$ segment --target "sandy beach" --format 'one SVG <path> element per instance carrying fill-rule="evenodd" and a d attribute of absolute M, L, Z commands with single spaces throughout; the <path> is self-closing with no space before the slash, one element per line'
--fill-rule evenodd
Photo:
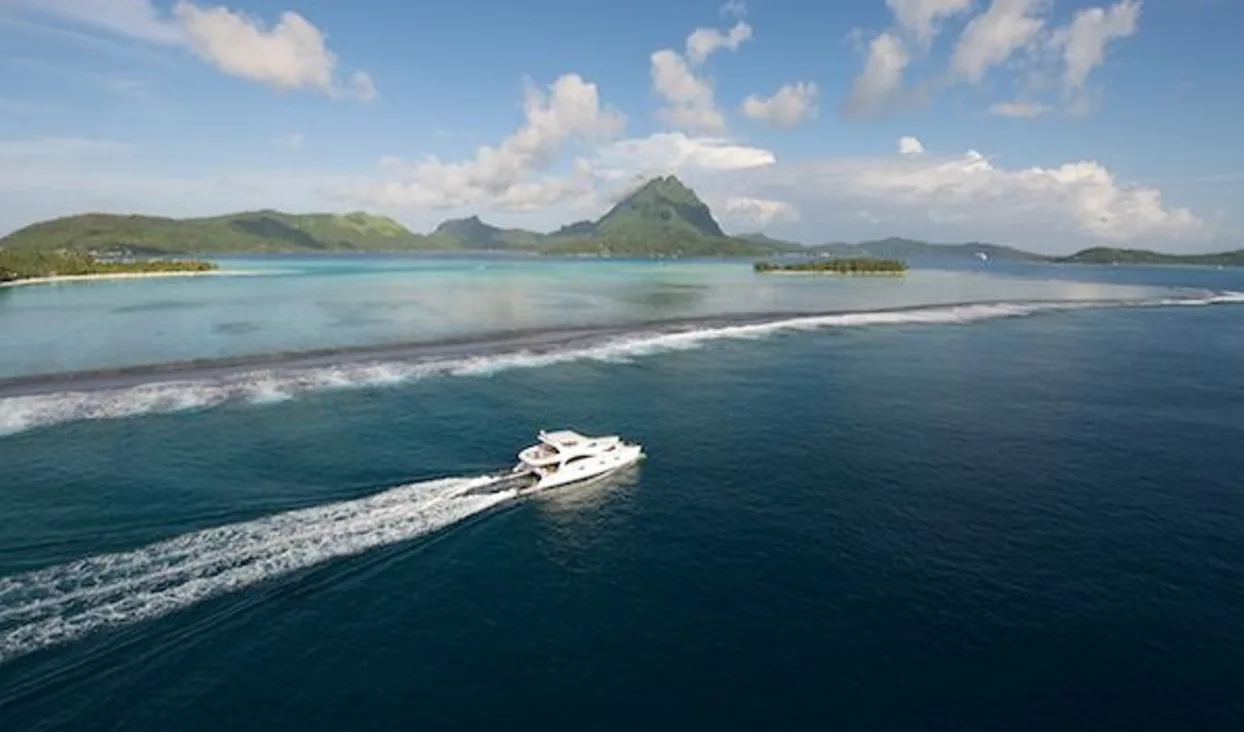
<path fill-rule="evenodd" d="M 135 279 L 178 277 L 203 276 L 242 276 L 261 275 L 266 273 L 256 271 L 238 270 L 211 270 L 204 271 L 133 272 L 129 273 L 107 273 L 84 275 L 72 275 L 32 278 L 18 280 L 0 283 L 0 287 L 12 287 L 42 284 L 51 284 L 69 282 L 84 282 Z"/>

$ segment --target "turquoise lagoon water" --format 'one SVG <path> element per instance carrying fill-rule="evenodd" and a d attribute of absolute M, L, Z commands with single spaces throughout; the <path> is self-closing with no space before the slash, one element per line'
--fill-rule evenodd
<path fill-rule="evenodd" d="M 754 274 L 748 262 L 682 262 L 503 259 L 390 258 L 354 257 L 226 259 L 220 264 L 240 276 L 155 279 L 33 286 L 0 291 L 0 324 L 6 336 L 0 350 L 0 377 L 192 359 L 377 344 L 420 342 L 509 331 L 577 326 L 638 325 L 650 321 L 702 316 L 854 311 L 962 302 L 1138 298 L 1160 294 L 1154 287 L 1045 278 L 1049 274 L 1036 270 L 1034 278 L 989 275 L 987 271 L 919 269 L 904 278 L 823 278 Z"/>

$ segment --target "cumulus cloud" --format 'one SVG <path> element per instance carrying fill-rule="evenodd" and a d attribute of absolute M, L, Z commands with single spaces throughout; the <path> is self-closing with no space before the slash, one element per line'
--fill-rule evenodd
<path fill-rule="evenodd" d="M 1013 101 L 1009 102 L 995 102 L 988 108 L 991 115 L 1018 118 L 1033 118 L 1049 113 L 1052 108 L 1048 105 L 1040 103 L 1023 101 Z"/>
<path fill-rule="evenodd" d="M 1041 15 L 1048 8 L 1049 0 L 993 0 L 987 10 L 974 18 L 968 23 L 955 45 L 951 60 L 951 69 L 954 74 L 973 84 L 979 83 L 989 69 L 1005 61 L 1017 50 L 1031 43 L 1044 27 L 1045 22 Z"/>
<path fill-rule="evenodd" d="M 285 12 L 271 29 L 259 18 L 222 6 L 201 6 L 187 0 L 177 0 L 170 13 L 161 13 L 150 0 L 9 0 L 17 9 L 52 15 L 73 23 L 91 26 L 113 33 L 156 44 L 183 47 L 226 74 L 279 89 L 315 89 L 335 97 L 369 100 L 377 97 L 376 85 L 366 72 L 355 72 L 348 83 L 342 84 L 337 78 L 338 62 L 337 55 L 327 47 L 324 33 L 304 17 L 294 12 Z"/>
<path fill-rule="evenodd" d="M 818 112 L 816 103 L 819 89 L 815 83 L 798 82 L 784 85 L 772 96 L 766 99 L 753 94 L 744 99 L 741 109 L 744 114 L 753 119 L 762 120 L 779 127 L 793 127 L 805 120 L 815 118 Z"/>
<path fill-rule="evenodd" d="M 888 32 L 877 35 L 867 46 L 865 67 L 858 77 L 854 80 L 850 94 L 842 108 L 849 117 L 864 117 L 886 111 L 899 100 L 903 92 L 903 74 L 911 59 L 905 44 L 897 35 Z"/>
<path fill-rule="evenodd" d="M 738 173 L 730 185 L 732 194 L 791 201 L 801 212 L 843 220 L 856 217 L 857 211 L 888 212 L 888 218 L 907 222 L 907 234 L 967 238 L 990 238 L 1046 250 L 1068 247 L 1068 243 L 1103 242 L 1122 244 L 1140 241 L 1204 241 L 1212 234 L 1207 223 L 1185 208 L 1169 205 L 1155 188 L 1121 182 L 1109 169 L 1096 161 L 1077 161 L 1049 167 L 1003 169 L 975 150 L 960 155 L 902 154 L 892 156 L 843 158 L 772 166 Z"/>
<path fill-rule="evenodd" d="M 525 123 L 496 147 L 484 146 L 478 149 L 473 159 L 457 162 L 445 162 L 433 157 L 411 164 L 389 159 L 384 166 L 397 177 L 363 192 L 366 198 L 388 204 L 435 208 L 487 205 L 517 210 L 546 205 L 589 190 L 592 182 L 586 166 L 579 164 L 570 178 L 538 179 L 537 175 L 548 170 L 570 142 L 578 140 L 603 142 L 616 137 L 624 127 L 625 119 L 621 113 L 602 105 L 596 85 L 586 81 L 576 74 L 566 74 L 557 79 L 545 92 L 532 87 L 527 90 L 524 106 Z"/>
<path fill-rule="evenodd" d="M 1081 115 L 1093 109 L 1101 91 L 1084 88 L 1089 75 L 1104 61 L 1106 49 L 1110 42 L 1136 33 L 1142 0 L 1120 0 L 1113 6 L 1080 9 L 1066 27 L 1051 31 L 1046 20 L 1054 0 L 911 0 L 885 0 L 894 20 L 892 26 L 874 37 L 864 50 L 865 63 L 841 109 L 847 117 L 864 117 L 893 111 L 898 107 L 924 103 L 931 94 L 959 83 L 979 86 L 994 69 L 1018 66 L 1025 78 L 1023 97 L 1051 88 L 1050 80 L 1061 75 L 1067 112 Z M 984 8 L 969 19 L 953 44 L 945 72 L 928 75 L 913 86 L 906 86 L 904 75 L 914 60 L 924 57 L 947 19 L 968 13 L 979 6 Z M 1015 117 L 1038 117 L 1052 110 L 1052 105 L 1041 102 L 1003 102 L 991 105 L 990 114 Z M 857 30 L 852 35 L 857 41 L 862 32 Z"/>
<path fill-rule="evenodd" d="M 736 50 L 754 35 L 751 26 L 740 20 L 727 33 L 711 28 L 697 28 L 685 40 L 685 56 L 670 49 L 658 50 L 650 55 L 650 73 L 654 90 L 663 103 L 657 113 L 658 119 L 671 128 L 701 135 L 721 135 L 726 129 L 726 117 L 718 106 L 712 82 L 696 73 L 691 67 L 703 64 L 711 54 L 721 50 Z M 723 6 L 723 14 L 728 7 L 731 13 L 741 15 L 745 9 L 741 3 L 737 7 Z"/>
<path fill-rule="evenodd" d="M 1092 71 L 1103 62 L 1106 46 L 1110 41 L 1132 35 L 1137 29 L 1141 5 L 1140 0 L 1123 0 L 1108 9 L 1097 7 L 1082 9 L 1076 13 L 1070 25 L 1055 32 L 1050 45 L 1061 50 L 1065 65 L 1063 80 L 1067 89 L 1074 90 L 1082 88 Z"/>
<path fill-rule="evenodd" d="M 375 96 L 375 88 L 367 74 L 358 75 L 354 84 L 341 88 L 335 78 L 337 55 L 327 48 L 324 33 L 296 12 L 285 12 L 270 30 L 263 22 L 244 13 L 222 7 L 202 8 L 184 0 L 180 0 L 174 8 L 174 16 L 184 32 L 187 46 L 202 59 L 228 74 L 281 89 L 317 89 L 331 95 L 345 95 L 371 99 Z"/>
<path fill-rule="evenodd" d="M 893 14 L 898 25 L 913 36 L 924 46 L 928 46 L 939 31 L 938 21 L 966 12 L 972 6 L 973 0 L 886 0 L 886 4 Z"/>
<path fill-rule="evenodd" d="M 734 51 L 738 49 L 742 43 L 752 38 L 753 30 L 749 24 L 739 20 L 726 34 L 715 28 L 702 28 L 694 30 L 686 40 L 686 57 L 693 64 L 697 65 L 703 63 L 712 53 L 723 49 Z"/>
<path fill-rule="evenodd" d="M 777 221 L 798 219 L 798 213 L 793 205 L 785 201 L 745 197 L 733 197 L 726 199 L 723 213 L 726 220 L 734 223 L 758 226 L 766 226 Z"/>
<path fill-rule="evenodd" d="M 925 148 L 922 142 L 918 138 L 911 136 L 904 136 L 898 139 L 898 150 L 901 155 L 909 156 L 914 155 L 919 155 L 925 152 Z"/>
<path fill-rule="evenodd" d="M 652 82 L 655 90 L 664 102 L 658 113 L 658 118 L 672 128 L 699 134 L 721 134 L 726 128 L 725 117 L 717 105 L 712 84 L 694 73 L 683 58 L 675 52 L 667 49 L 655 52 L 650 56 Z"/>

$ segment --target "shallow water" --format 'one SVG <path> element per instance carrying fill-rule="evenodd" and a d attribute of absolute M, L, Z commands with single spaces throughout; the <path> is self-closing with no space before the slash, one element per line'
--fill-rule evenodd
<path fill-rule="evenodd" d="M 849 311 L 976 301 L 1144 297 L 1156 291 L 1145 286 L 991 276 L 981 271 L 915 270 L 906 278 L 785 278 L 753 273 L 748 262 L 679 262 L 410 257 L 326 256 L 317 258 L 253 258 L 222 260 L 222 268 L 258 274 L 250 276 L 52 284 L 0 291 L 0 326 L 7 336 L 0 345 L 0 377 L 104 367 L 391 343 L 425 342 L 505 331 L 636 324 L 648 321 L 759 313 Z"/>

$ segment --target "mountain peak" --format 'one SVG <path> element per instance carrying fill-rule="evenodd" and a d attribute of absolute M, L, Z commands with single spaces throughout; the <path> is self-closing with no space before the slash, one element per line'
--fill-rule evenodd
<path fill-rule="evenodd" d="M 656 232 L 694 234 L 713 237 L 723 237 L 724 233 L 713 217 L 707 205 L 673 174 L 650 179 L 619 202 L 597 222 L 596 232 L 623 235 L 649 235 Z"/>
<path fill-rule="evenodd" d="M 486 232 L 495 232 L 500 230 L 485 223 L 476 214 L 465 218 L 449 219 L 438 225 L 433 233 L 448 235 L 465 235 L 469 236 L 473 233 Z"/>

